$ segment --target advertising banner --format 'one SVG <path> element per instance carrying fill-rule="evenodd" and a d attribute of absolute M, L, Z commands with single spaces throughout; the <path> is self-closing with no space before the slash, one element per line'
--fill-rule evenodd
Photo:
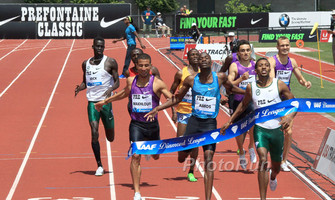
<path fill-rule="evenodd" d="M 268 13 L 241 13 L 237 14 L 193 14 L 189 16 L 185 16 L 179 15 L 176 16 L 176 32 L 185 32 L 191 30 L 192 23 L 196 23 L 200 31 L 212 31 L 231 30 L 239 28 L 261 28 L 268 27 Z"/>
<path fill-rule="evenodd" d="M 335 131 L 329 128 L 328 128 L 325 134 L 314 163 L 313 166 L 316 170 L 330 178 L 331 180 L 335 181 Z"/>
<path fill-rule="evenodd" d="M 315 22 L 316 22 L 321 26 L 330 26 L 331 12 L 329 11 L 327 12 L 275 12 L 270 12 L 269 15 L 269 27 L 279 27 L 283 28 L 296 27 L 311 26 L 312 28 Z"/>
<path fill-rule="evenodd" d="M 183 59 L 187 59 L 187 52 L 191 49 L 197 49 L 200 53 L 202 52 L 206 52 L 211 56 L 211 60 L 213 61 L 217 60 L 218 61 L 225 59 L 227 55 L 228 51 L 228 47 L 224 44 L 220 44 L 216 43 L 218 44 L 186 44 L 185 47 L 183 55 Z"/>
<path fill-rule="evenodd" d="M 331 43 L 333 38 L 332 35 L 333 34 L 328 33 L 327 30 L 322 30 L 320 36 L 320 42 L 329 42 Z"/>
<path fill-rule="evenodd" d="M 299 40 L 303 40 L 305 42 L 316 42 L 317 40 L 317 36 L 315 31 L 313 34 L 314 35 L 310 35 L 311 30 L 309 29 L 284 29 L 282 30 L 261 30 L 259 34 L 259 42 L 276 42 L 279 37 L 281 36 L 285 36 L 292 42 Z"/>
<path fill-rule="evenodd" d="M 122 20 L 125 16 L 130 15 L 131 4 L 2 4 L 0 7 L 0 37 L 10 39 L 19 39 L 50 38 L 93 38 L 99 35 L 104 38 L 118 38 L 122 36 L 126 27 Z"/>

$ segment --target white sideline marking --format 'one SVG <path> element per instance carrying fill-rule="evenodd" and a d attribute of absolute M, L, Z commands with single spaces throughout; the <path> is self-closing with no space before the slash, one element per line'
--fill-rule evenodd
<path fill-rule="evenodd" d="M 11 51 L 2 57 L 1 56 L 0 61 L 7 56 L 13 52 L 25 43 L 28 39 L 25 40 L 19 45 Z M 1 41 L 2 41 L 2 40 L 1 39 Z"/>
<path fill-rule="evenodd" d="M 75 41 L 75 39 L 74 39 L 71 47 L 65 61 L 61 71 L 56 82 L 52 92 L 49 99 L 42 116 L 37 128 L 32 139 L 26 154 L 15 179 L 13 184 L 10 190 L 8 196 L 7 194 L 6 200 L 11 200 L 13 196 L 17 186 L 23 173 L 23 171 L 26 165 L 30 155 L 33 148 L 38 135 L 43 123 L 50 106 L 59 83 L 65 68 L 68 60 L 73 48 Z M 51 41 L 50 39 L 48 43 Z"/>
<path fill-rule="evenodd" d="M 109 174 L 110 191 L 111 196 L 111 200 L 116 200 L 115 184 L 114 179 L 114 173 L 113 169 L 112 154 L 110 144 L 110 143 L 106 138 L 107 152 Z"/>
<path fill-rule="evenodd" d="M 15 82 L 26 70 L 33 62 L 44 50 L 49 43 L 50 43 L 51 40 L 51 38 L 41 50 L 30 62 L 18 75 L 4 90 L 0 95 L 0 99 L 3 95 Z"/>

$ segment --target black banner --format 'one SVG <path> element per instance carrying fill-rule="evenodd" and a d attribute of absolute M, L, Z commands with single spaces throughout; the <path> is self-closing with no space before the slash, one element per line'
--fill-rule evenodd
<path fill-rule="evenodd" d="M 122 20 L 117 20 L 129 15 L 130 15 L 130 4 L 2 4 L 0 7 L 0 37 L 8 39 L 19 39 L 52 38 L 93 38 L 97 36 L 100 36 L 104 38 L 119 38 L 124 35 L 124 31 L 126 27 Z"/>
<path fill-rule="evenodd" d="M 268 27 L 269 17 L 268 13 L 240 13 L 238 14 L 193 14 L 189 16 L 185 16 L 179 15 L 176 16 L 176 31 L 179 32 L 188 31 L 191 29 L 192 23 L 196 23 L 199 29 L 199 30 L 210 31 L 233 30 L 239 28 L 261 28 Z"/>
<path fill-rule="evenodd" d="M 310 35 L 311 29 L 287 29 L 285 30 L 261 30 L 259 34 L 259 42 L 276 42 L 279 37 L 282 36 L 286 36 L 289 40 L 293 42 L 298 40 L 302 40 L 305 42 L 316 42 L 317 40 L 316 30 L 313 34 L 314 35 Z M 319 30 L 319 34 L 320 36 L 320 32 Z"/>

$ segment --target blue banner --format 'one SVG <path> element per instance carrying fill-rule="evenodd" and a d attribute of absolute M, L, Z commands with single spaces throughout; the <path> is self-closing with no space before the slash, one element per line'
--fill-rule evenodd
<path fill-rule="evenodd" d="M 239 121 L 233 124 L 225 131 L 225 135 L 220 135 L 220 129 L 213 130 L 208 132 L 191 135 L 183 137 L 172 138 L 163 140 L 147 141 L 141 141 L 132 143 L 128 153 L 128 158 L 134 154 L 160 154 L 186 150 L 201 146 L 215 143 L 230 139 L 242 134 L 249 130 L 255 123 L 259 123 L 287 115 L 293 112 L 314 112 L 319 113 L 328 112 L 335 112 L 335 99 L 293 99 L 285 101 L 273 105 L 257 109 Z"/>

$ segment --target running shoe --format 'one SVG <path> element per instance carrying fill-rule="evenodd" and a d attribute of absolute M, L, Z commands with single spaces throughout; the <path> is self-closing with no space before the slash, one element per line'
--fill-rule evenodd
<path fill-rule="evenodd" d="M 188 181 L 193 182 L 197 182 L 197 180 L 194 175 L 193 173 L 188 173 L 187 177 Z"/>
<path fill-rule="evenodd" d="M 252 163 L 256 163 L 257 161 L 257 159 L 254 148 L 250 148 L 249 150 L 250 160 Z"/>
<path fill-rule="evenodd" d="M 246 162 L 245 154 L 241 155 L 239 155 L 239 159 L 240 165 L 242 168 L 242 169 L 246 169 L 247 165 L 247 160 Z"/>
<path fill-rule="evenodd" d="M 126 78 L 125 75 L 121 74 L 119 77 L 119 79 L 125 79 Z"/>
<path fill-rule="evenodd" d="M 141 196 L 139 192 L 136 192 L 134 196 L 134 200 L 142 200 Z"/>
<path fill-rule="evenodd" d="M 290 169 L 287 164 L 288 163 L 284 162 L 282 164 L 281 162 L 281 167 L 282 171 L 289 172 L 290 170 Z"/>
<path fill-rule="evenodd" d="M 270 183 L 269 183 L 271 191 L 275 191 L 277 186 L 277 178 L 276 178 L 273 180 L 271 180 L 271 174 L 272 170 L 270 168 L 269 177 L 270 179 Z"/>
<path fill-rule="evenodd" d="M 102 166 L 98 167 L 98 169 L 96 171 L 95 176 L 102 176 L 104 174 L 104 170 Z"/>

